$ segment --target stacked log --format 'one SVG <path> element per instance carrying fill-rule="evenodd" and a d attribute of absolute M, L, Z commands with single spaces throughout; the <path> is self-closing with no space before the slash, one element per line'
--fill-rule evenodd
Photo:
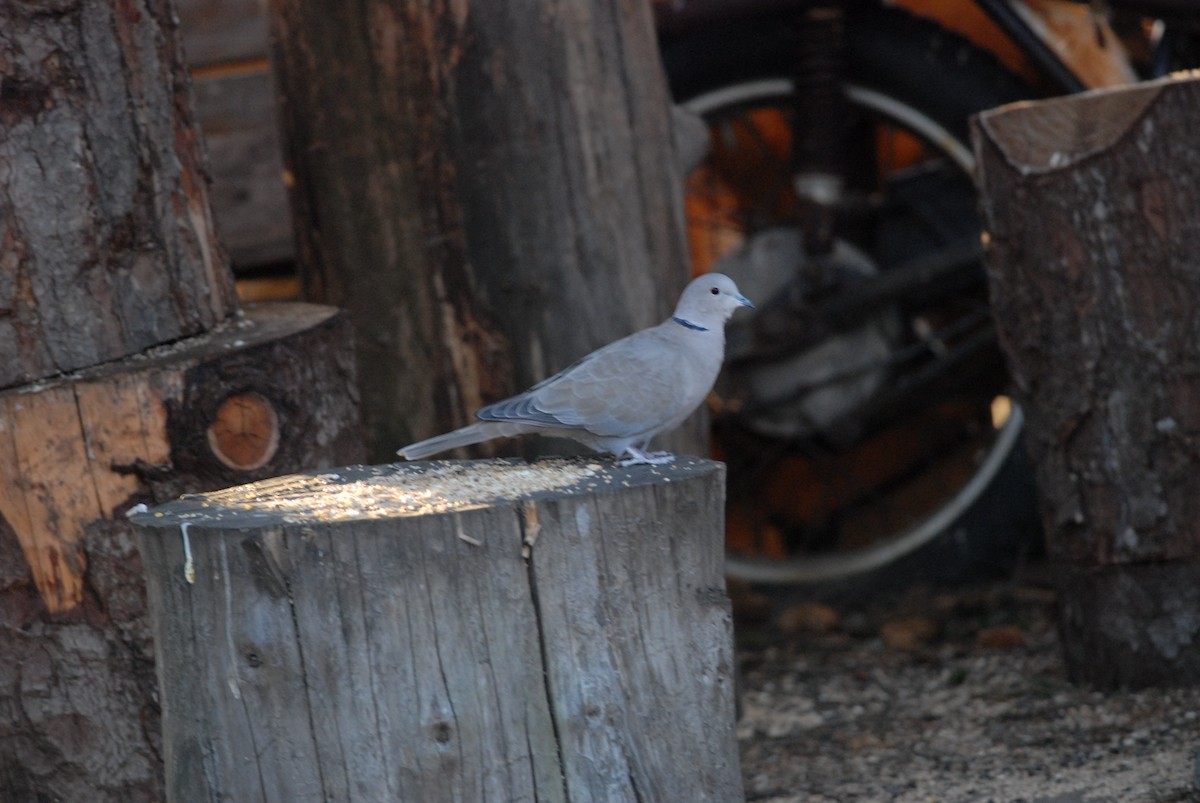
<path fill-rule="evenodd" d="M 1059 565 L 1061 628 L 1070 677 L 1106 688 L 1200 682 L 1200 472 L 1196 471 L 1200 436 L 1200 262 L 1200 154 L 1190 127 L 1200 114 L 1200 79 L 1180 78 L 995 110 L 980 116 L 975 130 L 988 243 L 987 261 L 995 316 L 1020 400 L 1028 412 L 1027 446 L 1035 461 L 1050 555 Z"/>
<path fill-rule="evenodd" d="M 161 799 L 159 732 L 144 585 L 125 510 L 138 501 L 166 501 L 184 491 L 207 489 L 285 472 L 360 459 L 361 449 L 348 322 L 333 309 L 301 304 L 240 310 L 231 273 L 215 232 L 187 71 L 183 68 L 170 3 L 22 3 L 0 4 L 0 641 L 0 733 L 0 800 L 148 801 Z"/>

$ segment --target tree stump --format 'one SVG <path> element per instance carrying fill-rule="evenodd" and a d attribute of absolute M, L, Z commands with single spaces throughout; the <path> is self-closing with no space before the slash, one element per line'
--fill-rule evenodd
<path fill-rule="evenodd" d="M 1162 81 L 996 110 L 979 116 L 975 128 L 989 245 L 987 259 L 995 317 L 1020 400 L 1028 409 L 1027 443 L 1035 463 L 1050 554 L 1061 566 L 1061 628 L 1070 677 L 1103 687 L 1200 683 L 1200 316 L 1200 154 L 1192 127 L 1200 115 L 1200 80 Z"/>
<path fill-rule="evenodd" d="M 529 464 L 502 461 L 413 463 L 294 475 L 178 500 L 133 518 L 146 567 L 162 699 L 168 799 L 261 801 L 352 800 L 730 801 L 742 799 L 735 732 L 731 616 L 723 578 L 723 466 L 688 459 L 669 466 L 618 468 L 611 463 L 561 459 Z"/>

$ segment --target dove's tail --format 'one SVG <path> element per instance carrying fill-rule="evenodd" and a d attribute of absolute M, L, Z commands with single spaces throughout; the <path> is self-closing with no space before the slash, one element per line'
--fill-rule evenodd
<path fill-rule="evenodd" d="M 503 424 L 490 422 L 480 422 L 406 446 L 398 450 L 397 454 L 408 460 L 417 460 L 452 449 L 482 442 L 495 438 L 518 433 Z"/>

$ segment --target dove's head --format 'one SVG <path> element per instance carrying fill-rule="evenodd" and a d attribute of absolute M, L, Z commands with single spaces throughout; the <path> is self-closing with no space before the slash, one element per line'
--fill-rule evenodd
<path fill-rule="evenodd" d="M 754 304 L 740 293 L 734 281 L 724 274 L 716 273 L 709 273 L 700 276 L 692 281 L 684 290 L 675 309 L 675 319 L 681 319 L 705 326 L 713 325 L 720 326 L 741 306 L 753 308 Z"/>

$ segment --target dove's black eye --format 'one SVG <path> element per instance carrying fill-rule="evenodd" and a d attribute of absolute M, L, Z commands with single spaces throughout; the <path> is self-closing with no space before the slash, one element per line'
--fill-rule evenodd
<path fill-rule="evenodd" d="M 711 294 L 716 295 L 720 294 L 719 293 L 719 288 L 714 286 L 710 290 Z"/>

